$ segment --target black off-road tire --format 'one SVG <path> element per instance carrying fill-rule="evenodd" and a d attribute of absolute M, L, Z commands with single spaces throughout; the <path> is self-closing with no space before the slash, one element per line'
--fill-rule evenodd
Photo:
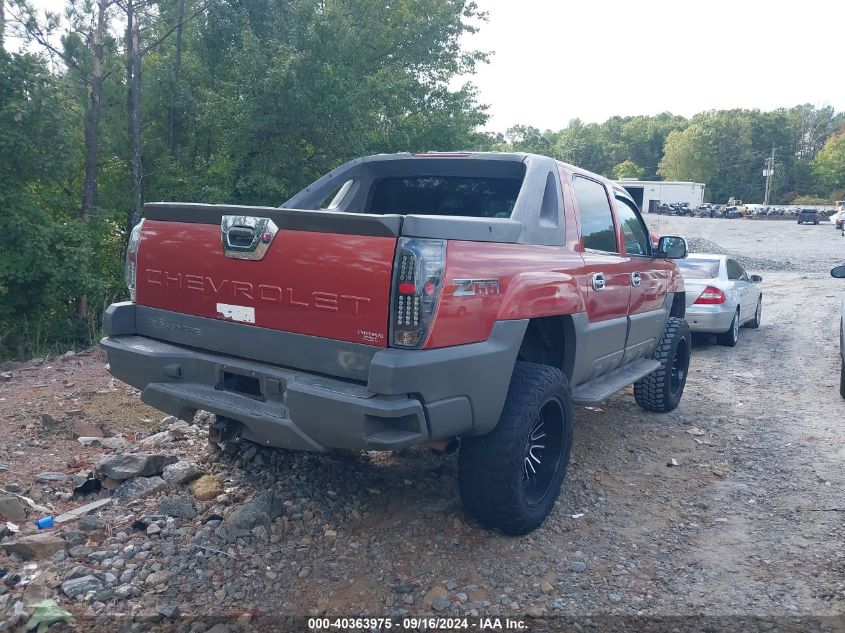
<path fill-rule="evenodd" d="M 560 370 L 546 365 L 518 361 L 514 368 L 505 404 L 497 426 L 487 435 L 462 438 L 459 455 L 459 490 L 465 510 L 483 525 L 511 535 L 525 534 L 537 528 L 550 513 L 559 494 L 570 456 L 573 432 L 573 420 L 570 385 Z M 543 481 L 533 480 L 527 475 L 537 441 L 542 441 L 546 454 L 538 453 L 544 460 L 544 469 L 538 459 L 535 474 L 543 472 Z M 536 438 L 538 425 L 548 424 L 548 435 Z M 530 481 L 540 482 L 535 487 Z"/>
<path fill-rule="evenodd" d="M 735 347 L 737 345 L 739 334 L 739 322 L 740 308 L 738 308 L 731 323 L 731 325 L 728 331 L 722 334 L 718 334 L 716 338 L 719 345 L 731 347 Z"/>
<path fill-rule="evenodd" d="M 754 318 L 746 326 L 752 329 L 757 329 L 760 327 L 762 318 L 762 296 L 758 299 L 758 303 L 756 308 Z"/>
<path fill-rule="evenodd" d="M 634 383 L 634 393 L 637 404 L 646 411 L 667 412 L 674 410 L 678 405 L 682 396 L 687 376 L 691 351 L 691 335 L 688 323 L 682 318 L 670 317 L 655 351 L 652 357 L 660 362 L 660 367 L 649 375 Z"/>

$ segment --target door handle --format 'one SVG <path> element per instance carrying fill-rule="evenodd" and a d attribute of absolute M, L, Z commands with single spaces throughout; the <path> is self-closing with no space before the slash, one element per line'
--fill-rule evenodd
<path fill-rule="evenodd" d="M 641 273 L 639 272 L 632 272 L 630 276 L 631 278 L 631 284 L 635 287 L 640 286 L 641 282 Z"/>
<path fill-rule="evenodd" d="M 592 285 L 593 289 L 597 291 L 604 290 L 606 286 L 606 278 L 604 273 L 597 272 L 592 274 Z"/>

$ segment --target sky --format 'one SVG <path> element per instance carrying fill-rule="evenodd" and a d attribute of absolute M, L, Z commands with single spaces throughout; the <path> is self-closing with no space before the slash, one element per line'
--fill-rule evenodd
<path fill-rule="evenodd" d="M 840 63 L 845 57 L 841 40 L 845 14 L 843 0 L 802 0 L 798 2 L 751 0 L 710 0 L 695 2 L 679 0 L 475 0 L 481 10 L 490 14 L 487 22 L 478 23 L 479 31 L 462 39 L 463 48 L 492 52 L 490 63 L 479 67 L 475 76 L 456 78 L 454 87 L 471 80 L 478 88 L 478 101 L 489 106 L 486 130 L 502 132 L 516 123 L 558 131 L 574 117 L 586 122 L 601 122 L 614 115 L 651 115 L 666 111 L 685 116 L 712 109 L 751 108 L 767 110 L 807 103 L 845 110 L 845 84 Z M 37 8 L 61 9 L 65 0 L 33 0 Z"/>
<path fill-rule="evenodd" d="M 494 52 L 490 62 L 469 79 L 479 88 L 479 102 L 489 105 L 488 131 L 503 131 L 516 123 L 558 131 L 576 116 L 586 122 L 601 122 L 614 115 L 651 115 L 666 111 L 685 116 L 712 109 L 749 108 L 768 110 L 805 103 L 845 110 L 845 87 L 841 63 L 845 56 L 842 40 L 842 26 L 845 22 L 845 3 L 841 0 L 804 0 L 797 2 L 746 0 L 669 1 L 665 0 L 618 1 L 614 0 L 476 0 L 480 9 L 489 13 L 489 22 L 479 24 L 480 32 L 463 38 L 462 47 Z"/>

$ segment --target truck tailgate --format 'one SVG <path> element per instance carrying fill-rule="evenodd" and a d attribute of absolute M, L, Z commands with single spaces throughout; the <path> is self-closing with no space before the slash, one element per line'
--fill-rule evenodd
<path fill-rule="evenodd" d="M 349 234 L 362 231 L 343 218 L 335 222 L 331 212 L 320 222 L 323 212 L 291 212 L 310 215 L 305 222 L 286 221 L 285 210 L 243 207 L 232 209 L 252 216 L 273 216 L 278 229 L 268 240 L 262 259 L 237 259 L 225 254 L 220 219 L 227 211 L 214 205 L 173 205 L 174 209 L 163 209 L 164 205 L 156 205 L 153 213 L 146 212 L 137 256 L 136 301 L 140 305 L 198 316 L 229 320 L 261 327 L 358 343 L 387 346 L 390 287 L 396 238 L 380 224 L 367 235 Z M 333 225 L 344 233 L 331 232 Z M 205 214 L 209 207 L 216 210 Z"/>

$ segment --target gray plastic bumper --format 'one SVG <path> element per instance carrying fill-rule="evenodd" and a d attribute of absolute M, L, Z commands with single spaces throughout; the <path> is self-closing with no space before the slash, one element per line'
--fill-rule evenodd
<path fill-rule="evenodd" d="M 342 342 L 263 329 L 241 324 L 167 312 L 125 303 L 109 307 L 104 325 L 108 336 L 101 341 L 108 355 L 112 375 L 142 390 L 142 401 L 180 418 L 190 419 L 199 408 L 243 423 L 242 437 L 267 445 L 301 450 L 320 451 L 333 448 L 382 450 L 402 448 L 432 440 L 490 432 L 498 421 L 527 321 L 498 321 L 488 341 L 436 350 L 405 350 L 368 347 L 354 350 L 357 373 L 367 382 L 348 379 L 349 368 L 335 372 L 343 377 L 326 377 L 327 359 L 348 359 L 350 351 L 337 351 Z M 215 342 L 216 350 L 208 351 L 149 336 L 144 321 L 169 324 L 163 336 L 188 340 L 197 333 Z M 252 337 L 260 337 L 278 364 L 244 359 L 238 354 Z M 359 365 L 362 359 L 369 359 L 369 367 Z"/>

